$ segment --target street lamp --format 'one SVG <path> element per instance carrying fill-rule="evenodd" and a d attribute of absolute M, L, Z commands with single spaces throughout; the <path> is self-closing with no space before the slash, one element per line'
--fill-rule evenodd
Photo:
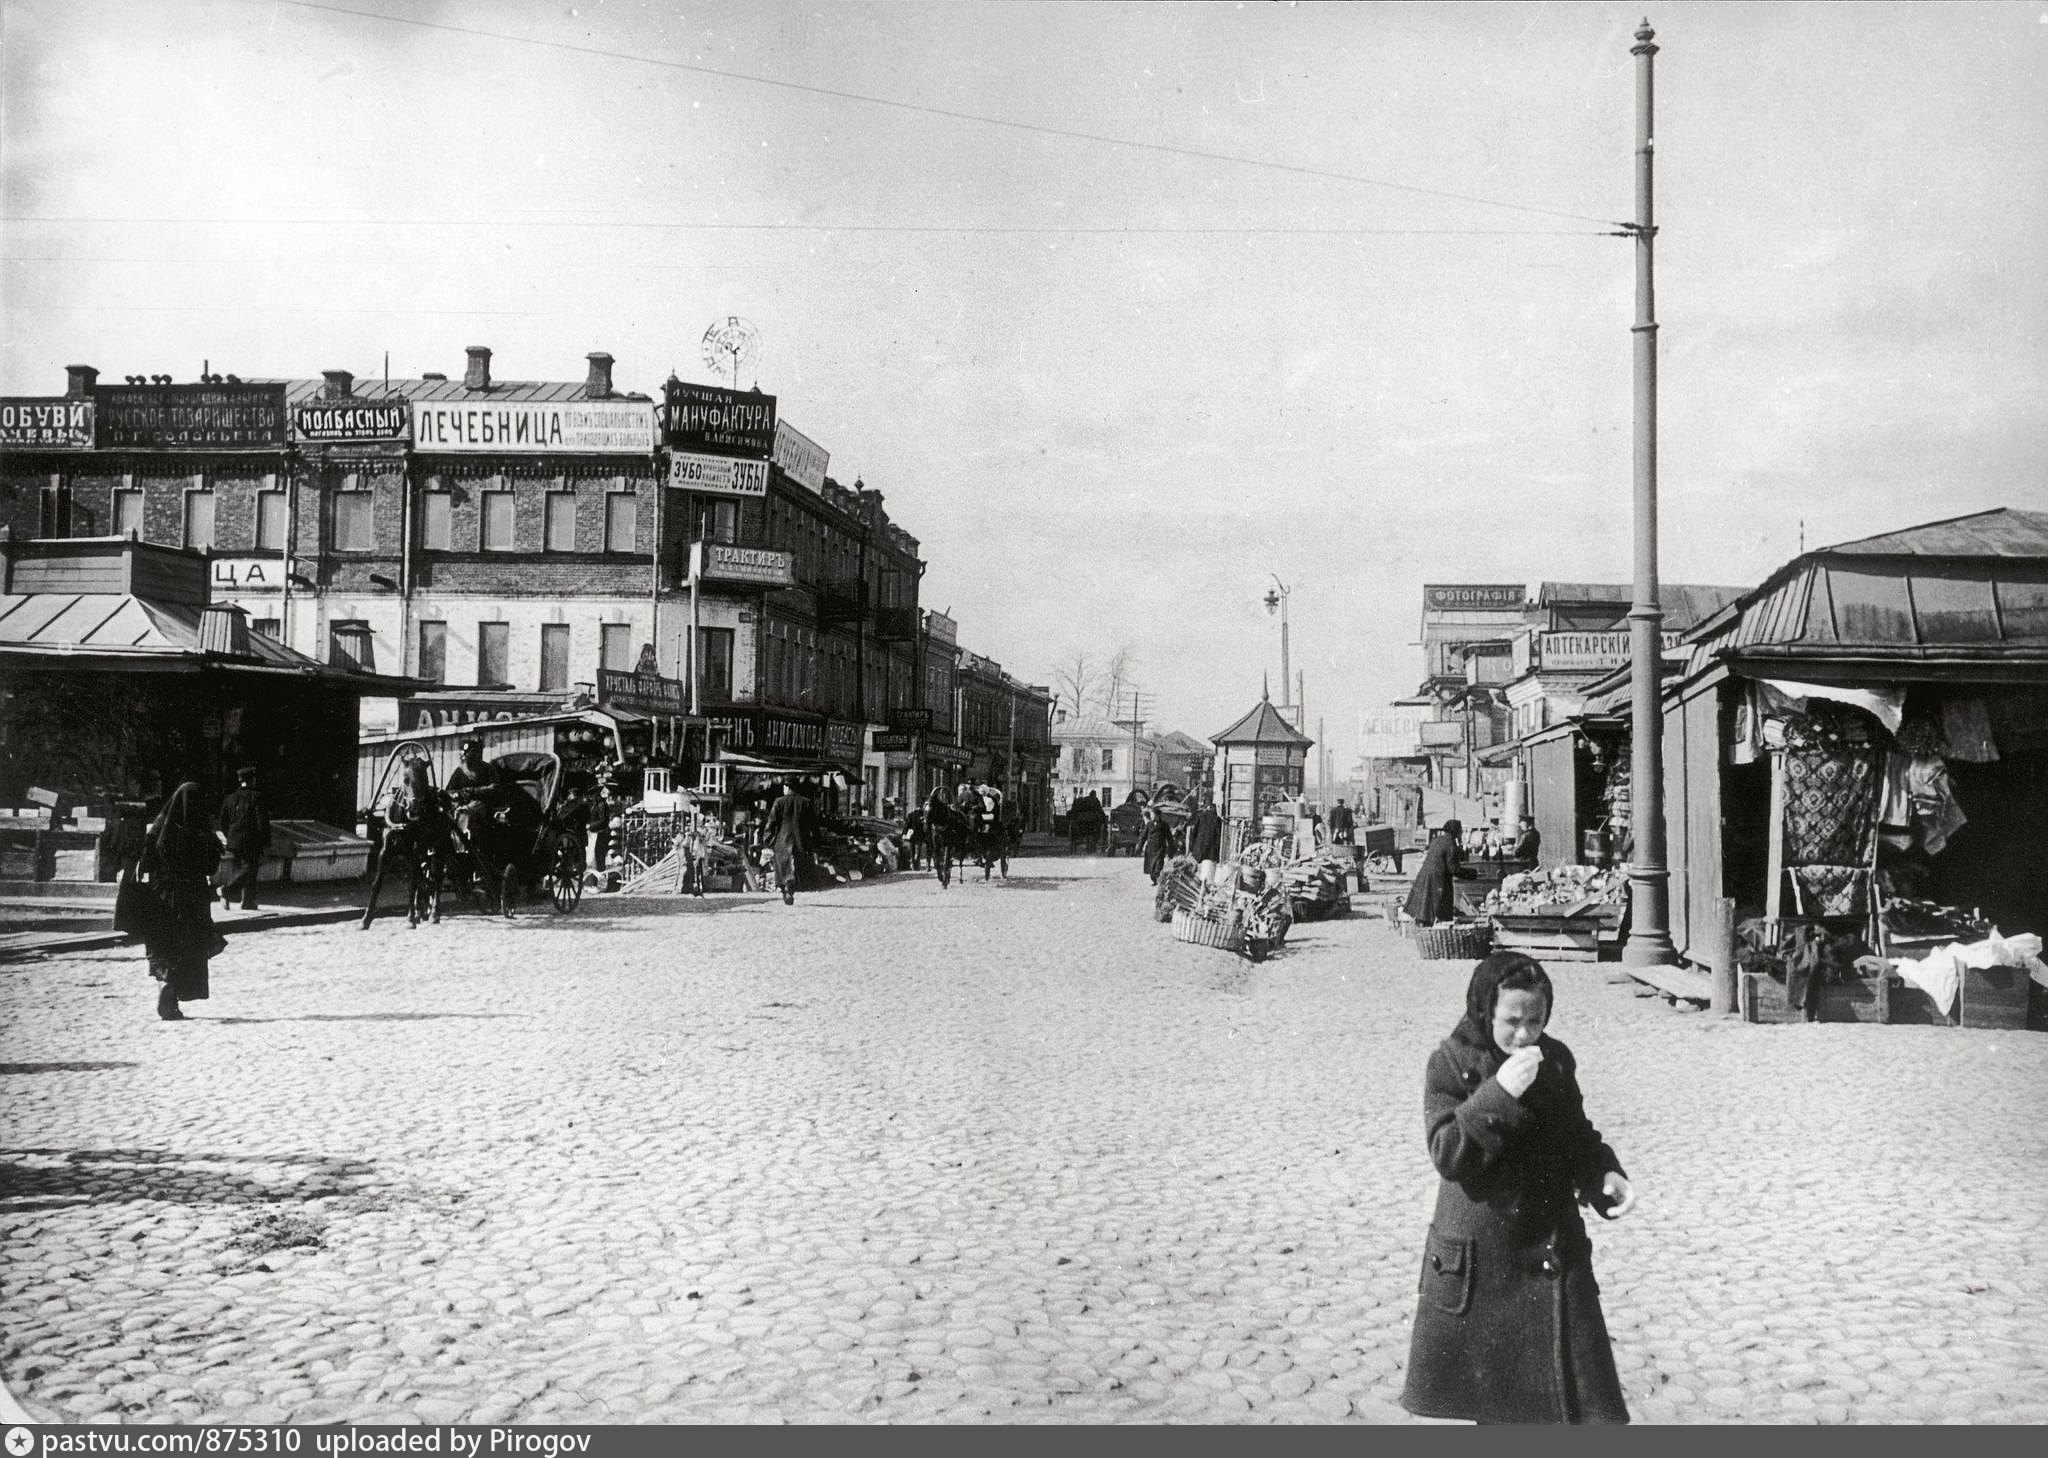
<path fill-rule="evenodd" d="M 1274 588 L 1268 590 L 1263 601 L 1270 615 L 1277 612 L 1280 617 L 1282 670 L 1282 701 L 1283 707 L 1290 702 L 1290 685 L 1287 604 L 1291 589 L 1273 574 Z"/>

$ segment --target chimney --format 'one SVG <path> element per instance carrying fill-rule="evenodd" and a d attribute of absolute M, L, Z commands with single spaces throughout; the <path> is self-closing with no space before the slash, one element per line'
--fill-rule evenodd
<path fill-rule="evenodd" d="M 421 377 L 423 382 L 445 382 L 447 378 L 446 374 L 442 372 L 424 372 Z"/>
<path fill-rule="evenodd" d="M 609 398 L 613 393 L 611 373 L 614 360 L 610 354 L 603 352 L 594 352 L 587 355 L 588 370 L 584 392 L 585 398 L 598 399 Z"/>
<path fill-rule="evenodd" d="M 351 397 L 353 378 L 352 373 L 344 369 L 330 369 L 322 371 L 325 382 L 324 399 L 342 399 Z"/>
<path fill-rule="evenodd" d="M 89 397 L 94 391 L 98 372 L 95 368 L 87 365 L 68 365 L 67 370 L 68 381 L 66 397 L 76 399 Z"/>
<path fill-rule="evenodd" d="M 199 648 L 206 653 L 237 656 L 250 656 L 251 650 L 247 616 L 241 608 L 229 603 L 210 603 L 201 612 L 199 626 Z"/>
<path fill-rule="evenodd" d="M 484 346 L 468 346 L 467 351 L 468 360 L 464 388 L 477 391 L 486 391 L 491 388 L 490 365 L 491 350 Z"/>

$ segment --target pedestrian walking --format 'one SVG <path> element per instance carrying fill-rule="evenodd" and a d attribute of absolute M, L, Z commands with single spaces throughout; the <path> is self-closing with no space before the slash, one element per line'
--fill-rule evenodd
<path fill-rule="evenodd" d="M 1332 845 L 1350 845 L 1355 843 L 1355 814 L 1340 797 L 1329 813 L 1327 824 Z"/>
<path fill-rule="evenodd" d="M 1153 885 L 1157 885 L 1171 850 L 1171 831 L 1164 817 L 1152 805 L 1144 809 L 1144 827 L 1142 835 L 1143 864 L 1146 875 Z"/>
<path fill-rule="evenodd" d="M 1425 1136 L 1441 1184 L 1425 1247 L 1402 1406 L 1420 1416 L 1490 1423 L 1626 1423 L 1629 1419 L 1593 1274 L 1582 1203 L 1611 1219 L 1630 1211 L 1637 1199 L 1614 1153 L 1588 1119 L 1569 1048 L 1544 1033 L 1554 1006 L 1554 991 L 1542 966 L 1524 953 L 1495 952 L 1478 962 L 1468 985 L 1465 1014 L 1428 1060 L 1424 1094 Z"/>
<path fill-rule="evenodd" d="M 238 771 L 238 788 L 223 800 L 215 823 L 234 871 L 221 889 L 222 905 L 233 905 L 238 897 L 240 910 L 257 911 L 255 886 L 261 863 L 271 841 L 271 825 L 256 784 L 257 773 L 254 767 L 245 767 Z"/>
<path fill-rule="evenodd" d="M 209 960 L 226 946 L 211 922 L 212 878 L 222 855 L 221 841 L 198 809 L 199 785 L 188 781 L 178 786 L 150 827 L 138 869 L 150 888 L 143 932 L 150 973 L 159 984 L 158 1015 L 165 1020 L 183 1020 L 179 1003 L 209 998 Z"/>
<path fill-rule="evenodd" d="M 784 780 L 780 796 L 770 806 L 764 832 L 772 848 L 775 882 L 786 904 L 793 904 L 799 869 L 799 859 L 815 842 L 816 815 L 808 800 L 798 794 L 795 780 Z"/>
<path fill-rule="evenodd" d="M 1463 825 L 1456 819 L 1447 820 L 1430 842 L 1405 904 L 1406 915 L 1419 924 L 1426 926 L 1456 919 L 1455 881 L 1465 875 L 1465 859 L 1461 844 Z"/>

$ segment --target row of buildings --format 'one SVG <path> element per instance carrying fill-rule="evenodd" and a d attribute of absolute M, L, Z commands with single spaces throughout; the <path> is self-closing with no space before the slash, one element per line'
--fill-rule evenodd
<path fill-rule="evenodd" d="M 300 380 L 131 376 L 114 386 L 87 365 L 71 366 L 62 396 L 0 399 L 0 523 L 13 541 L 112 538 L 203 554 L 211 600 L 241 610 L 251 632 L 317 662 L 373 675 L 404 690 L 362 698 L 360 727 L 367 740 L 587 706 L 615 711 L 629 756 L 677 764 L 687 785 L 710 763 L 839 775 L 853 807 L 878 810 L 967 776 L 1008 786 L 1033 824 L 1050 820 L 1050 694 L 961 643 L 954 622 L 921 603 L 922 545 L 890 516 L 882 492 L 832 477 L 828 451 L 779 418 L 775 396 L 670 379 L 652 394 L 618 387 L 609 354 L 591 353 L 580 381 L 500 380 L 489 348 L 470 346 L 461 375 L 363 381 L 339 368 Z"/>

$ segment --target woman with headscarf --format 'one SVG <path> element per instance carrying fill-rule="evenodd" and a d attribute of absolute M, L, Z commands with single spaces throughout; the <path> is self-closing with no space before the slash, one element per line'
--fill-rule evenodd
<path fill-rule="evenodd" d="M 1446 820 L 1430 842 L 1415 878 L 1405 905 L 1406 914 L 1418 924 L 1426 926 L 1456 919 L 1455 882 L 1464 865 L 1464 854 L 1461 846 L 1462 826 L 1457 819 Z"/>
<path fill-rule="evenodd" d="M 1610 1219 L 1629 1212 L 1637 1199 L 1613 1151 L 1586 1116 L 1571 1051 L 1544 1032 L 1554 1003 L 1552 986 L 1542 966 L 1522 952 L 1495 952 L 1477 963 L 1468 987 L 1464 1016 L 1428 1060 L 1424 1093 L 1425 1137 L 1441 1183 L 1426 1242 L 1402 1406 L 1420 1416 L 1491 1423 L 1626 1423 L 1629 1419 L 1594 1276 L 1581 1204 Z"/>
<path fill-rule="evenodd" d="M 157 1012 L 164 1020 L 182 1020 L 179 1003 L 209 998 L 208 963 L 225 945 L 210 921 L 213 898 L 210 880 L 222 856 L 222 843 L 198 808 L 199 785 L 186 781 L 175 790 L 148 831 L 139 869 L 151 884 L 154 907 L 144 939 L 151 975 L 161 984 Z"/>

